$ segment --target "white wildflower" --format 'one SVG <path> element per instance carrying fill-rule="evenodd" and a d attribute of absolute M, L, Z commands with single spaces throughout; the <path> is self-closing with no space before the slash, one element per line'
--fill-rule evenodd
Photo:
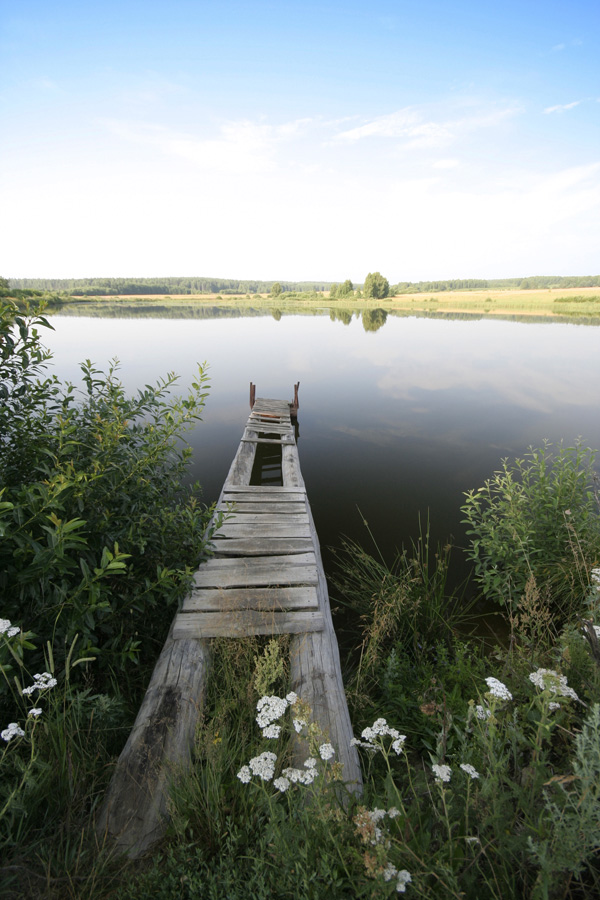
<path fill-rule="evenodd" d="M 447 765 L 432 765 L 432 769 L 436 776 L 436 781 L 441 782 L 449 782 L 451 777 L 451 767 Z"/>
<path fill-rule="evenodd" d="M 411 882 L 412 880 L 410 873 L 406 870 L 402 870 L 398 872 L 397 881 L 396 892 L 405 892 L 407 884 Z"/>
<path fill-rule="evenodd" d="M 401 735 L 398 730 L 389 726 L 384 718 L 380 718 L 375 721 L 373 725 L 364 729 L 361 734 L 362 741 L 356 738 L 351 739 L 351 746 L 358 746 L 373 752 L 382 749 L 381 738 L 387 736 L 392 738 L 392 748 L 398 756 L 403 750 L 403 745 L 406 739 L 406 735 Z"/>
<path fill-rule="evenodd" d="M 291 782 L 284 776 L 280 776 L 280 777 L 274 780 L 273 783 L 274 787 L 278 789 L 281 792 L 285 792 L 290 786 Z"/>
<path fill-rule="evenodd" d="M 598 590 L 600 590 L 600 568 L 595 568 L 591 570 L 590 577 L 591 582 L 594 587 Z"/>
<path fill-rule="evenodd" d="M 395 753 L 399 756 L 403 751 L 403 745 L 406 740 L 406 735 L 399 735 L 398 738 L 393 741 L 391 746 Z"/>
<path fill-rule="evenodd" d="M 460 768 L 466 773 L 473 779 L 476 779 L 480 777 L 479 774 L 473 766 L 469 764 L 460 764 Z"/>
<path fill-rule="evenodd" d="M 277 755 L 269 751 L 265 751 L 257 757 L 252 758 L 249 762 L 249 766 L 253 775 L 258 775 L 264 781 L 270 781 L 273 777 Z"/>
<path fill-rule="evenodd" d="M 392 880 L 392 878 L 396 877 L 398 873 L 397 868 L 393 864 L 389 863 L 386 867 L 383 872 L 383 877 L 384 881 L 388 882 Z"/>
<path fill-rule="evenodd" d="M 368 742 L 364 742 L 356 738 L 352 738 L 350 742 L 350 746 L 355 746 L 360 747 L 369 751 L 373 753 L 377 752 L 379 748 L 375 744 Z"/>
<path fill-rule="evenodd" d="M 273 724 L 263 727 L 262 733 L 263 737 L 271 739 L 279 737 L 281 732 L 281 726 Z"/>
<path fill-rule="evenodd" d="M 286 695 L 286 700 L 289 705 L 293 705 L 297 703 L 299 699 L 298 695 L 294 692 L 291 692 Z"/>
<path fill-rule="evenodd" d="M 293 726 L 296 732 L 299 733 L 301 732 L 303 728 L 307 726 L 307 720 L 299 718 L 293 718 Z"/>
<path fill-rule="evenodd" d="M 32 708 L 31 710 L 30 708 L 28 715 L 31 716 L 37 717 L 42 714 L 42 709 L 40 708 Z"/>
<path fill-rule="evenodd" d="M 553 701 L 549 703 L 549 710 L 551 711 L 555 711 L 561 708 L 561 705 L 557 702 Z"/>
<path fill-rule="evenodd" d="M 32 694 L 36 689 L 40 691 L 50 689 L 56 686 L 57 681 L 48 671 L 43 673 L 34 675 L 34 684 L 22 690 L 23 695 L 27 695 Z"/>
<path fill-rule="evenodd" d="M 384 809 L 376 808 L 371 811 L 369 811 L 369 815 L 374 824 L 382 820 L 386 816 L 386 812 Z"/>
<path fill-rule="evenodd" d="M 8 638 L 13 637 L 20 633 L 20 627 L 12 625 L 9 619 L 0 619 L 0 634 L 6 634 Z"/>
<path fill-rule="evenodd" d="M 400 815 L 400 811 L 395 807 L 392 807 L 388 810 L 387 814 L 390 819 L 393 819 Z"/>
<path fill-rule="evenodd" d="M 323 743 L 319 748 L 319 753 L 322 760 L 328 760 L 334 756 L 335 752 L 333 745 L 330 743 Z"/>
<path fill-rule="evenodd" d="M 14 722 L 9 724 L 7 728 L 0 733 L 0 737 L 5 741 L 8 742 L 14 737 L 19 737 L 24 736 L 25 732 L 21 729 L 17 723 Z"/>
<path fill-rule="evenodd" d="M 569 699 L 578 700 L 578 696 L 574 690 L 568 686 L 566 676 L 560 675 L 554 670 L 540 668 L 534 672 L 530 673 L 529 678 L 532 683 L 542 690 L 549 690 L 551 693 L 558 694 Z"/>
<path fill-rule="evenodd" d="M 252 772 L 248 766 L 243 766 L 241 770 L 237 773 L 237 777 L 239 778 L 241 782 L 245 784 L 250 782 L 252 777 Z"/>
<path fill-rule="evenodd" d="M 280 698 L 276 696 L 263 696 L 258 702 L 256 707 L 258 714 L 256 718 L 257 725 L 262 729 L 279 719 L 285 712 L 288 706 L 288 701 L 284 698 Z"/>
<path fill-rule="evenodd" d="M 318 773 L 316 768 L 312 767 L 304 769 L 289 767 L 283 770 L 282 775 L 292 783 L 296 784 L 311 785 Z"/>
<path fill-rule="evenodd" d="M 477 718 L 481 720 L 485 720 L 490 717 L 491 711 L 488 707 L 484 707 L 481 705 L 476 705 L 475 711 Z"/>
<path fill-rule="evenodd" d="M 485 679 L 487 685 L 492 696 L 505 700 L 513 700 L 512 695 L 505 685 L 497 679 L 492 677 L 490 677 Z"/>
<path fill-rule="evenodd" d="M 304 763 L 304 766 L 308 768 L 316 768 L 317 764 L 317 760 L 316 759 L 311 757 L 312 758 L 307 758 Z"/>

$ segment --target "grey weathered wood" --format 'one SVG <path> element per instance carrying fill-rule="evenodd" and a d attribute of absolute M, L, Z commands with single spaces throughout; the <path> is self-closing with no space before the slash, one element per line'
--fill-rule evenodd
<path fill-rule="evenodd" d="M 270 586 L 316 584 L 318 579 L 317 568 L 315 564 L 296 565 L 292 563 L 300 556 L 312 556 L 312 553 L 295 555 L 272 557 L 280 561 L 276 564 L 271 563 L 268 558 L 256 557 L 245 559 L 218 559 L 210 561 L 211 568 L 204 566 L 195 574 L 194 581 L 198 587 L 221 587 Z M 216 563 L 226 563 L 224 568 L 216 568 Z M 226 565 L 233 562 L 237 565 Z M 255 561 L 260 564 L 254 566 Z"/>
<path fill-rule="evenodd" d="M 196 589 L 184 600 L 182 612 L 221 611 L 228 609 L 285 610 L 318 608 L 318 599 L 316 587 L 301 587 L 271 588 L 245 588 L 225 590 L 213 589 Z"/>
<path fill-rule="evenodd" d="M 296 446 L 287 446 L 282 446 L 282 473 L 284 485 L 292 487 L 303 487 L 304 483 L 300 469 L 298 454 Z"/>
<path fill-rule="evenodd" d="M 324 618 L 320 611 L 301 611 L 285 612 L 245 610 L 233 612 L 215 613 L 211 612 L 193 613 L 180 613 L 176 618 L 173 631 L 175 638 L 185 638 L 242 637 L 259 634 L 263 635 L 276 634 L 295 634 L 321 631 L 324 626 Z"/>
<path fill-rule="evenodd" d="M 252 443 L 245 443 L 240 445 L 229 472 L 228 477 L 228 481 L 235 482 L 242 484 L 247 484 L 250 480 L 251 475 L 256 453 L 256 445 Z"/>
<path fill-rule="evenodd" d="M 242 538 L 237 539 L 231 538 L 223 538 L 213 542 L 215 556 L 239 557 L 244 556 L 264 556 L 270 553 L 294 555 L 312 550 L 312 541 L 310 537 L 302 538 L 266 538 L 260 537 Z"/>
<path fill-rule="evenodd" d="M 272 500 L 276 499 L 277 495 L 287 495 L 291 498 L 298 500 L 303 500 L 305 496 L 305 491 L 298 486 L 277 486 L 251 485 L 248 483 L 240 484 L 236 484 L 232 482 L 226 482 L 224 489 L 224 494 L 257 494 L 268 498 Z"/>
<path fill-rule="evenodd" d="M 286 442 L 292 443 L 294 439 L 291 435 L 289 436 L 284 433 L 280 439 L 273 439 L 253 437 L 248 437 L 244 436 L 241 440 L 245 442 L 261 444 L 275 444 L 280 445 Z"/>
<path fill-rule="evenodd" d="M 263 537 L 310 537 L 310 529 L 308 523 L 304 524 L 299 524 L 291 522 L 284 524 L 273 524 L 265 523 L 260 526 L 260 532 Z M 256 535 L 257 531 L 256 523 L 239 523 L 237 520 L 230 523 L 227 523 L 219 529 L 218 535 L 224 537 L 252 537 Z"/>
<path fill-rule="evenodd" d="M 256 496 L 250 501 L 243 499 L 234 501 L 235 506 L 231 508 L 232 515 L 245 514 L 275 515 L 280 516 L 294 514 L 306 516 L 306 508 L 304 503 L 292 501 L 280 497 L 278 501 L 272 503 L 270 499 L 259 500 Z"/>
<path fill-rule="evenodd" d="M 308 517 L 305 511 L 301 513 L 288 513 L 284 511 L 277 510 L 276 512 L 256 513 L 249 513 L 239 507 L 230 517 L 226 524 L 227 526 L 236 525 L 266 526 L 271 525 L 309 525 Z M 220 530 L 214 534 L 221 534 Z"/>
<path fill-rule="evenodd" d="M 135 723 L 119 759 L 97 818 L 97 831 L 101 839 L 108 838 L 122 851 L 135 858 L 143 854 L 163 833 L 168 814 L 167 805 L 170 785 L 189 761 L 196 728 L 204 697 L 209 656 L 209 643 L 194 636 L 181 640 L 174 638 L 172 628 L 157 662 Z"/>
<path fill-rule="evenodd" d="M 312 719 L 320 725 L 325 739 L 330 741 L 336 749 L 335 759 L 343 765 L 343 780 L 350 791 L 362 792 L 362 777 L 357 748 L 351 745 L 353 734 L 342 677 L 339 650 L 332 620 L 327 588 L 318 539 L 308 500 L 307 507 L 310 518 L 317 561 L 319 605 L 325 620 L 325 628 L 318 633 L 296 635 L 291 639 L 290 656 L 292 689 L 309 704 L 312 711 Z M 293 753 L 296 765 L 301 765 L 310 752 L 306 742 L 301 736 L 295 736 Z"/>

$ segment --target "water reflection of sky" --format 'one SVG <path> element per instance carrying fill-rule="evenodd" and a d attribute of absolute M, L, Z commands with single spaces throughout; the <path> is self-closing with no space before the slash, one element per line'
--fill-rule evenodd
<path fill-rule="evenodd" d="M 279 322 L 270 317 L 210 320 L 53 318 L 56 330 L 46 341 L 55 351 L 55 369 L 62 379 L 78 380 L 77 361 L 88 357 L 101 365 L 116 355 L 121 361 L 121 376 L 129 392 L 173 370 L 180 374 L 182 389 L 191 379 L 196 362 L 209 361 L 212 385 L 203 422 L 192 435 L 195 476 L 203 483 L 207 501 L 217 497 L 247 417 L 249 381 L 256 382 L 258 396 L 291 397 L 294 382 L 300 380 L 300 453 L 302 466 L 322 544 L 338 544 L 341 532 L 362 537 L 358 505 L 386 550 L 402 544 L 415 534 L 418 513 L 430 510 L 436 536 L 444 538 L 451 533 L 462 541 L 459 507 L 465 490 L 478 486 L 498 465 L 501 457 L 515 455 L 546 438 L 572 443 L 580 434 L 586 443 L 600 448 L 600 329 L 578 325 L 398 318 L 391 316 L 377 332 L 366 332 L 358 319 L 347 325 L 324 316 L 283 316 Z"/>

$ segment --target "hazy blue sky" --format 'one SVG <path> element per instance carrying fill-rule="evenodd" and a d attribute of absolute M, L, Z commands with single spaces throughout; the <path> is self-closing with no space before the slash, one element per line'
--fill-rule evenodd
<path fill-rule="evenodd" d="M 363 280 L 368 271 L 379 270 L 392 281 L 539 274 L 598 274 L 600 270 L 600 9 L 599 0 L 443 2 L 392 0 L 311 2 L 112 0 L 0 0 L 0 273 L 8 277 L 130 275 L 198 275 L 253 278 Z"/>

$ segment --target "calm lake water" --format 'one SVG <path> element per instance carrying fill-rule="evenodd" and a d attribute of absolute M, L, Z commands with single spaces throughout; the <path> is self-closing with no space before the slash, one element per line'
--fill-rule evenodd
<path fill-rule="evenodd" d="M 327 568 L 332 560 L 326 548 L 339 546 L 343 534 L 368 543 L 363 517 L 367 520 L 382 551 L 388 555 L 418 535 L 418 518 L 430 516 L 433 540 L 452 538 L 458 548 L 466 543 L 459 510 L 466 490 L 480 486 L 506 456 L 513 457 L 546 439 L 571 444 L 580 436 L 587 445 L 600 449 L 600 327 L 589 325 L 490 320 L 457 320 L 388 316 L 379 330 L 367 330 L 356 316 L 347 324 L 325 314 L 190 319 L 52 317 L 56 331 L 43 337 L 54 353 L 54 370 L 63 379 L 78 381 L 78 361 L 88 358 L 103 368 L 111 357 L 121 360 L 121 378 L 129 392 L 173 370 L 180 375 L 182 388 L 191 380 L 197 362 L 209 362 L 211 387 L 203 421 L 190 437 L 194 452 L 193 476 L 202 483 L 206 502 L 216 500 L 235 452 L 248 414 L 249 381 L 256 383 L 258 396 L 292 399 L 294 382 L 300 381 L 299 448 L 301 464 Z M 459 549 L 454 552 L 457 578 L 464 570 Z"/>

